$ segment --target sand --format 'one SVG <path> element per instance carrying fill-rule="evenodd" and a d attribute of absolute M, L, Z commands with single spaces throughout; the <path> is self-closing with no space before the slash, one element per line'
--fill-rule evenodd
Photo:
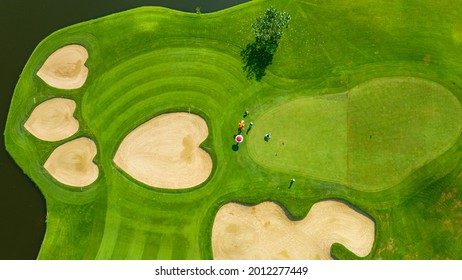
<path fill-rule="evenodd" d="M 40 139 L 46 141 L 60 141 L 73 135 L 79 130 L 79 123 L 73 116 L 76 106 L 75 101 L 63 98 L 54 98 L 45 101 L 37 106 L 33 111 L 25 123 L 24 126 L 31 134 Z"/>
<path fill-rule="evenodd" d="M 86 80 L 88 73 L 88 69 L 84 64 L 88 57 L 88 52 L 83 46 L 77 45 L 67 45 L 57 50 L 49 56 L 37 73 L 38 76 L 50 86 L 60 89 L 76 89 L 82 87 Z"/>
<path fill-rule="evenodd" d="M 128 134 L 119 146 L 113 161 L 124 171 L 137 180 L 150 186 L 161 188 L 176 189 L 193 187 L 205 181 L 211 173 L 212 167 L 212 160 L 209 154 L 198 146 L 208 137 L 208 130 L 206 122 L 200 117 L 194 114 L 182 113 L 171 113 L 158 116 L 141 125 Z"/>
<path fill-rule="evenodd" d="M 90 139 L 85 137 L 81 137 L 61 145 L 54 150 L 44 164 L 45 169 L 58 181 L 66 185 L 78 187 L 81 187 L 89 185 L 95 181 L 98 177 L 98 167 L 92 161 L 97 152 L 96 144 Z"/>
<path fill-rule="evenodd" d="M 212 234 L 212 246 L 214 259 L 331 259 L 331 246 L 335 243 L 340 243 L 358 256 L 363 257 L 370 253 L 374 240 L 375 225 L 372 220 L 343 203 L 336 201 L 323 201 L 314 204 L 305 219 L 298 221 L 290 221 L 281 207 L 272 202 L 265 202 L 255 206 L 245 206 L 235 203 L 229 203 L 223 206 L 218 212 L 214 222 Z"/>

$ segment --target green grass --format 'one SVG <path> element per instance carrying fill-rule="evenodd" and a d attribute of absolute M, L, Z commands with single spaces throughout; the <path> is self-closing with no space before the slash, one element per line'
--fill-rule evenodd
<path fill-rule="evenodd" d="M 249 154 L 255 162 L 272 170 L 276 170 L 291 174 L 295 177 L 302 175 L 343 184 L 347 184 L 347 117 L 347 95 L 340 93 L 323 96 L 299 98 L 274 107 L 255 116 L 254 127 L 249 131 L 248 144 Z M 268 132 L 271 136 L 270 141 L 265 141 L 264 136 Z"/>
<path fill-rule="evenodd" d="M 451 92 L 436 83 L 414 78 L 389 78 L 372 80 L 353 88 L 350 92 L 349 143 L 350 158 L 349 167 L 350 176 L 349 181 L 351 187 L 364 191 L 379 191 L 396 185 L 407 177 L 413 172 L 451 148 L 458 139 L 461 132 L 461 125 L 462 113 L 460 103 Z"/>
<path fill-rule="evenodd" d="M 211 259 L 212 255 L 210 238 L 214 217 L 220 206 L 230 201 L 253 204 L 268 200 L 278 201 L 295 218 L 303 218 L 315 202 L 330 198 L 346 200 L 371 216 L 376 221 L 376 239 L 369 259 L 405 259 L 462 258 L 461 199 L 461 168 L 462 142 L 457 132 L 460 127 L 459 105 L 449 91 L 460 101 L 462 96 L 461 15 L 462 1 L 371 1 L 270 0 L 251 2 L 216 13 L 196 15 L 159 8 L 140 8 L 69 27 L 54 33 L 39 44 L 26 65 L 16 87 L 5 131 L 6 148 L 24 172 L 38 185 L 47 202 L 47 232 L 39 255 L 39 259 Z M 203 117 L 208 123 L 210 135 L 202 145 L 211 154 L 214 165 L 210 178 L 198 187 L 186 190 L 165 190 L 148 187 L 131 178 L 115 166 L 112 160 L 119 144 L 128 133 L 142 123 L 162 113 L 188 110 Z M 243 72 L 239 53 L 253 38 L 251 22 L 269 6 L 284 10 L 293 17 L 281 41 L 272 64 L 261 82 L 249 81 Z M 97 145 L 98 153 L 95 159 L 100 171 L 98 181 L 81 190 L 59 184 L 43 169 L 43 163 L 57 146 L 80 136 L 91 137 Z M 26 131 L 23 125 L 37 103 L 58 96 L 73 98 L 77 104 L 76 116 L 80 123 L 80 131 L 69 139 L 51 143 L 38 140 Z M 89 52 L 89 75 L 84 87 L 74 90 L 58 90 L 48 86 L 35 74 L 48 56 L 60 46 L 76 43 L 85 46 Z M 361 161 L 371 155 L 364 151 L 380 151 L 386 143 L 402 143 L 385 137 L 405 131 L 415 135 L 430 128 L 433 133 L 417 146 L 408 140 L 397 153 L 406 159 L 392 161 L 401 163 L 402 175 L 392 174 L 393 168 L 370 178 L 372 164 L 378 165 L 381 160 Z M 276 167 L 257 161 L 254 145 L 260 143 L 274 149 L 281 138 L 287 141 L 285 148 L 306 153 L 314 160 L 301 170 L 302 157 Z M 298 147 L 303 140 L 282 132 L 288 122 L 276 124 L 281 128 L 270 132 L 274 141 L 265 144 L 260 133 L 269 125 L 262 121 L 280 108 L 298 127 L 309 120 L 313 125 L 307 130 L 312 146 Z M 406 93 L 427 96 L 421 99 L 387 93 L 396 85 L 378 86 L 376 77 L 423 77 L 412 88 L 407 86 Z M 232 149 L 238 122 L 247 107 L 250 111 L 247 121 L 255 120 L 255 126 L 237 152 Z M 400 116 L 407 110 L 431 110 L 429 118 L 414 122 L 379 110 L 383 101 L 389 109 L 397 102 Z M 351 124 L 350 150 L 345 148 L 345 138 L 318 141 L 338 132 L 326 129 L 337 124 L 345 126 L 346 108 Z M 349 150 L 353 189 L 345 183 L 345 153 Z M 341 246 L 334 246 L 333 253 L 337 258 L 357 258 Z M 340 106 L 334 97 L 345 99 L 340 93 L 351 90 L 351 107 Z M 371 128 L 381 137 L 367 143 Z M 385 118 L 383 131 L 371 120 Z M 291 190 L 287 188 L 292 176 L 298 178 Z M 369 188 L 371 181 L 376 186 L 372 193 Z M 419 148 L 414 152 L 408 147 Z"/>
<path fill-rule="evenodd" d="M 457 140 L 461 132 L 461 123 L 462 113 L 460 103 L 451 92 L 436 83 L 421 79 L 406 77 L 395 77 L 370 80 L 353 88 L 348 92 L 296 99 L 272 108 L 256 116 L 255 122 L 256 126 L 250 131 L 249 154 L 259 165 L 295 175 L 302 174 L 312 178 L 338 183 L 365 192 L 376 192 L 395 186 L 413 172 L 451 148 Z M 272 137 L 269 141 L 264 141 L 262 136 L 269 132 Z"/>

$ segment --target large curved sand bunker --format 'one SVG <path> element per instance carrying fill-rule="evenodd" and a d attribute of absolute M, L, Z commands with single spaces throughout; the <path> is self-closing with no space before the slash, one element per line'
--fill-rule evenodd
<path fill-rule="evenodd" d="M 39 139 L 46 141 L 60 141 L 73 135 L 79 130 L 79 122 L 75 119 L 73 115 L 76 108 L 76 104 L 73 100 L 61 98 L 52 98 L 38 105 L 33 111 L 28 119 L 23 126 L 32 134 Z"/>
<path fill-rule="evenodd" d="M 212 160 L 209 154 L 198 146 L 208 137 L 208 130 L 206 122 L 197 115 L 185 113 L 170 113 L 158 116 L 141 125 L 127 135 L 120 145 L 114 158 L 115 163 L 132 177 L 148 185 L 161 188 L 177 189 L 193 187 L 205 181 L 211 173 L 212 167 Z"/>
<path fill-rule="evenodd" d="M 375 225 L 372 220 L 343 203 L 336 201 L 324 201 L 314 204 L 309 213 L 303 220 L 297 221 L 289 220 L 282 208 L 273 202 L 265 202 L 258 205 L 249 207 L 234 203 L 228 203 L 219 210 L 215 218 L 212 235 L 212 243 L 214 259 L 331 259 L 331 246 L 335 243 L 340 243 L 357 255 L 363 257 L 370 253 L 374 240 Z"/>
<path fill-rule="evenodd" d="M 85 83 L 88 73 L 88 69 L 84 64 L 88 57 L 88 53 L 86 49 L 79 45 L 67 45 L 57 50 L 49 56 L 37 73 L 38 76 L 50 86 L 60 89 L 73 89 L 80 88 Z"/>
<path fill-rule="evenodd" d="M 54 150 L 44 165 L 45 168 L 55 179 L 64 184 L 72 186 L 81 187 L 86 186 L 94 182 L 98 176 L 98 168 L 92 161 L 97 152 L 96 144 L 90 139 L 85 137 L 81 137 L 72 141 L 65 143 Z"/>

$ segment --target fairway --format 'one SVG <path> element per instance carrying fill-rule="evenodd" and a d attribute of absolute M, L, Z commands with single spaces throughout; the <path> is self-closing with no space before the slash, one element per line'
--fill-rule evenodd
<path fill-rule="evenodd" d="M 460 103 L 452 93 L 437 83 L 417 78 L 399 77 L 372 80 L 353 88 L 349 92 L 316 97 L 302 98 L 282 104 L 263 113 L 255 120 L 256 126 L 253 133 L 260 136 L 271 132 L 272 138 L 267 142 L 254 137 L 249 142 L 249 154 L 257 162 L 274 170 L 286 172 L 294 176 L 304 174 L 310 177 L 343 184 L 354 189 L 370 192 L 383 190 L 394 186 L 414 171 L 452 147 L 460 135 L 462 113 Z"/>
<path fill-rule="evenodd" d="M 462 18 L 452 11 L 462 10 L 462 2 L 432 0 L 417 4 L 399 0 L 393 5 L 386 1 L 354 1 L 256 0 L 214 13 L 186 13 L 158 7 L 143 7 L 67 27 L 52 34 L 39 44 L 26 64 L 15 89 L 4 134 L 7 151 L 39 189 L 47 202 L 46 233 L 38 259 L 211 259 L 215 258 L 414 259 L 462 259 L 462 253 L 462 137 L 462 78 L 461 41 L 452 33 Z M 247 78 L 242 52 L 256 43 L 252 23 L 270 7 L 287 12 L 291 19 L 261 80 Z M 259 250 L 268 244 L 275 245 L 263 253 Z M 267 232 L 264 226 L 267 220 L 273 227 Z M 294 237 L 280 243 L 281 235 Z M 245 124 L 242 132 L 237 125 L 243 120 Z M 235 143 L 239 133 L 243 142 Z"/>

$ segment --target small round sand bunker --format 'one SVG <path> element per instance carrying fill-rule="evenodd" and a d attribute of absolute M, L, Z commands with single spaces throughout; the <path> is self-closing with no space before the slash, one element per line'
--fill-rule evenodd
<path fill-rule="evenodd" d="M 75 119 L 73 115 L 76 108 L 76 104 L 73 100 L 61 98 L 54 98 L 45 101 L 37 106 L 33 111 L 25 123 L 24 126 L 31 134 L 40 139 L 46 141 L 60 141 L 73 135 L 79 130 L 79 122 Z"/>
<path fill-rule="evenodd" d="M 73 89 L 80 88 L 85 83 L 88 73 L 88 68 L 84 65 L 88 57 L 88 52 L 83 46 L 77 45 L 67 45 L 57 50 L 49 56 L 37 73 L 38 76 L 50 86 L 60 89 Z"/>
<path fill-rule="evenodd" d="M 363 257 L 370 253 L 374 240 L 375 225 L 372 220 L 343 203 L 336 201 L 324 201 L 314 204 L 305 219 L 298 221 L 289 220 L 282 208 L 273 202 L 265 202 L 255 206 L 245 206 L 235 203 L 229 203 L 223 206 L 218 212 L 214 222 L 212 234 L 212 246 L 214 259 L 331 259 L 331 246 L 335 243 L 340 243 L 357 255 Z"/>
<path fill-rule="evenodd" d="M 113 161 L 124 171 L 137 180 L 154 187 L 176 189 L 193 187 L 205 181 L 211 173 L 212 167 L 212 160 L 209 154 L 198 146 L 208 137 L 208 130 L 206 122 L 200 117 L 194 114 L 182 113 L 171 113 L 158 116 L 141 125 L 128 134 L 119 146 Z"/>
<path fill-rule="evenodd" d="M 66 143 L 56 148 L 51 154 L 44 165 L 45 169 L 58 181 L 64 184 L 72 186 L 81 187 L 86 186 L 92 183 L 97 179 L 99 171 L 97 166 L 92 161 L 97 152 L 96 144 L 91 139 L 84 137 L 82 137 Z"/>

